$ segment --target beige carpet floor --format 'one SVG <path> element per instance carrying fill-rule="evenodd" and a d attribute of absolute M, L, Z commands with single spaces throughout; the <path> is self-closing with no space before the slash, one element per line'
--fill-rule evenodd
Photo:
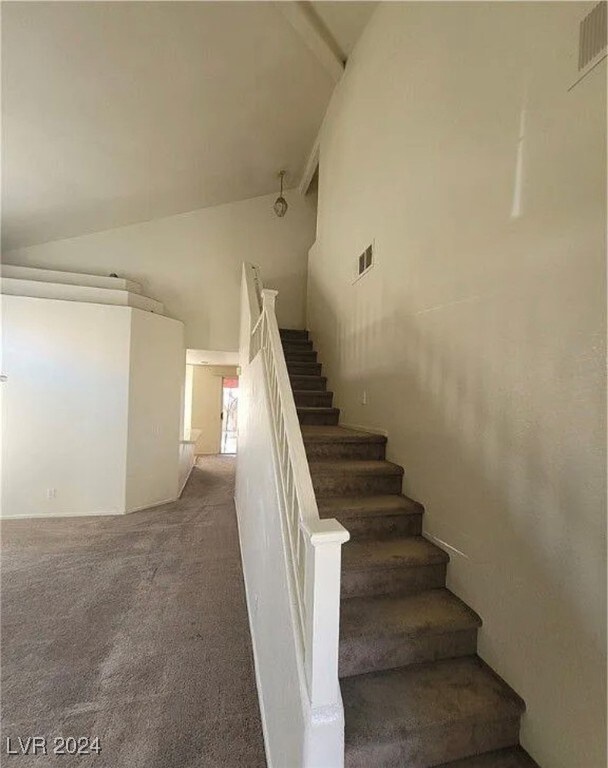
<path fill-rule="evenodd" d="M 1 610 L 2 743 L 0 747 L 0 765 L 17 768 L 45 768 L 50 765 L 89 768 L 259 768 L 265 762 L 233 500 L 234 458 L 212 457 L 200 460 L 178 502 L 125 516 L 4 521 L 2 525 Z M 45 736 L 51 752 L 53 737 L 99 737 L 102 753 L 85 756 L 7 756 L 6 737 L 15 745 L 18 737 Z"/>

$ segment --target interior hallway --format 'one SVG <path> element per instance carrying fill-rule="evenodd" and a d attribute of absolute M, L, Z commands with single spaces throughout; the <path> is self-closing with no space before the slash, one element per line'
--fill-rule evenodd
<path fill-rule="evenodd" d="M 2 631 L 3 757 L 7 736 L 99 736 L 102 754 L 87 756 L 11 757 L 9 761 L 15 768 L 76 765 L 100 768 L 255 768 L 265 764 L 233 499 L 235 459 L 231 457 L 206 457 L 197 463 L 179 502 L 125 516 L 3 521 L 2 526 Z"/>

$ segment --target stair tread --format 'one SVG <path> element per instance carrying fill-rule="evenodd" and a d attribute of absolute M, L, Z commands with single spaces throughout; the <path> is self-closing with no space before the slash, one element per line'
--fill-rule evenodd
<path fill-rule="evenodd" d="M 345 599 L 341 602 L 340 625 L 341 639 L 368 637 L 379 638 L 396 635 L 417 635 L 429 633 L 438 634 L 480 627 L 482 623 L 480 617 L 447 589 L 436 589 L 405 596 L 354 597 Z"/>
<path fill-rule="evenodd" d="M 327 406 L 297 406 L 297 411 L 300 411 L 308 413 L 318 413 L 339 412 L 339 408 Z"/>
<path fill-rule="evenodd" d="M 342 556 L 342 565 L 344 569 L 375 568 L 421 566 L 445 563 L 449 562 L 449 557 L 444 551 L 421 536 L 384 539 L 373 539 L 365 541 L 350 541 L 343 547 Z"/>
<path fill-rule="evenodd" d="M 397 740 L 411 737 L 413 733 L 432 727 L 444 727 L 456 722 L 473 722 L 477 723 L 518 718 L 525 708 L 522 700 L 476 656 L 413 665 L 346 678 L 340 681 L 345 710 L 345 734 L 346 748 L 379 740 Z"/>
<path fill-rule="evenodd" d="M 326 391 L 327 381 L 325 377 L 318 375 L 310 375 L 293 373 L 289 373 L 292 390 L 295 386 L 299 391 L 320 392 Z"/>
<path fill-rule="evenodd" d="M 406 496 L 396 494 L 392 495 L 364 496 L 341 496 L 321 498 L 318 501 L 319 514 L 323 517 L 334 517 L 339 515 L 343 518 L 347 519 L 387 514 L 421 514 L 425 511 L 422 505 Z"/>
<path fill-rule="evenodd" d="M 333 397 L 333 392 L 329 390 L 323 390 L 322 392 L 314 390 L 306 390 L 296 389 L 292 388 L 292 393 L 293 391 L 294 396 L 299 394 L 309 396 L 327 396 L 332 395 Z"/>
<path fill-rule="evenodd" d="M 382 435 L 355 430 L 341 426 L 309 425 L 302 427 L 302 434 L 305 443 L 309 442 L 322 443 L 345 442 L 386 443 L 387 439 Z"/>
<path fill-rule="evenodd" d="M 290 345 L 297 347 L 302 347 L 306 349 L 312 348 L 312 340 L 306 338 L 290 337 L 282 337 L 281 340 L 283 346 Z"/>
<path fill-rule="evenodd" d="M 437 768 L 539 768 L 538 764 L 531 758 L 526 751 L 519 747 L 503 749 L 486 753 L 484 754 L 465 758 L 437 766 Z"/>
<path fill-rule="evenodd" d="M 343 474 L 368 475 L 403 475 L 404 471 L 402 467 L 391 462 L 384 460 L 330 459 L 332 460 L 315 460 L 309 462 L 310 473 L 318 475 L 325 474 L 338 475 Z M 328 408 L 316 410 L 333 410 Z M 301 409 L 304 410 L 314 410 L 312 409 Z"/>

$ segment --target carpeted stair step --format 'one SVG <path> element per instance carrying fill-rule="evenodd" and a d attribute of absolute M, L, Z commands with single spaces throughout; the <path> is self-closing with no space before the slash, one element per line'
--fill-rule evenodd
<path fill-rule="evenodd" d="M 297 407 L 297 413 L 301 425 L 338 425 L 340 411 L 338 408 L 326 407 Z"/>
<path fill-rule="evenodd" d="M 327 378 L 319 375 L 299 375 L 290 375 L 290 378 L 292 389 L 296 390 L 319 391 L 325 391 L 327 386 Z"/>
<path fill-rule="evenodd" d="M 313 341 L 306 339 L 282 339 L 282 346 L 285 354 L 311 351 L 313 350 Z"/>
<path fill-rule="evenodd" d="M 297 407 L 331 407 L 333 399 L 333 392 L 329 391 L 301 390 L 294 389 L 293 391 L 295 403 Z"/>
<path fill-rule="evenodd" d="M 342 601 L 340 624 L 340 676 L 344 677 L 440 659 L 472 655 L 476 653 L 477 631 L 482 622 L 478 615 L 446 589 L 434 589 L 406 596 L 350 598 Z"/>
<path fill-rule="evenodd" d="M 301 350 L 303 351 L 291 352 L 285 352 L 285 359 L 287 363 L 306 362 L 313 362 L 313 363 L 317 361 L 317 352 L 313 350 Z"/>
<path fill-rule="evenodd" d="M 281 338 L 285 340 L 304 339 L 308 339 L 308 331 L 306 330 L 290 329 L 280 328 L 279 331 Z"/>
<path fill-rule="evenodd" d="M 291 361 L 286 359 L 286 363 L 288 371 L 290 377 L 298 375 L 317 376 L 321 376 L 321 364 L 316 362 L 299 362 Z"/>
<path fill-rule="evenodd" d="M 453 762 L 443 763 L 436 768 L 539 768 L 538 764 L 520 747 L 513 747 L 490 752 L 472 757 L 465 758 Z"/>
<path fill-rule="evenodd" d="M 354 430 L 339 426 L 333 427 L 303 427 L 302 433 L 307 455 L 309 460 L 342 459 L 383 460 L 385 456 L 386 438 L 381 435 Z"/>
<path fill-rule="evenodd" d="M 451 760 L 517 745 L 520 716 L 525 708 L 521 699 L 477 657 L 472 657 L 441 661 L 346 678 L 340 682 L 345 711 L 345 768 L 403 768 L 428 768 Z"/>
<path fill-rule="evenodd" d="M 524 708 L 522 700 L 475 655 L 480 617 L 445 587 L 448 554 L 422 536 L 423 506 L 401 494 L 404 469 L 387 461 L 385 437 L 339 426 L 339 409 L 329 407 L 333 400 L 307 332 L 280 332 L 320 516 L 339 520 L 352 536 L 342 549 L 339 669 L 345 712 L 346 768 L 535 768 L 539 768 L 518 745 L 519 721 Z"/>
<path fill-rule="evenodd" d="M 309 466 L 315 492 L 318 498 L 326 496 L 340 496 L 400 494 L 404 472 L 402 467 L 387 461 L 375 460 L 370 461 L 345 459 L 329 461 L 309 461 Z"/>
<path fill-rule="evenodd" d="M 323 518 L 336 519 L 350 532 L 352 541 L 361 539 L 418 536 L 422 531 L 422 516 L 424 512 L 423 506 L 403 495 L 392 494 L 376 496 L 332 497 L 318 499 L 319 514 Z"/>
<path fill-rule="evenodd" d="M 421 536 L 349 542 L 342 547 L 342 557 L 341 594 L 343 598 L 360 596 L 387 595 L 404 595 L 445 586 L 446 567 L 449 557 L 445 552 Z"/>

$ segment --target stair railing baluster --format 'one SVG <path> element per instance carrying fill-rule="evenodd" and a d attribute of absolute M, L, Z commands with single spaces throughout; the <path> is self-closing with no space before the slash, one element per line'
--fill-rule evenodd
<path fill-rule="evenodd" d="M 311 479 L 295 403 L 285 360 L 275 309 L 277 292 L 263 288 L 258 272 L 250 265 L 244 264 L 244 285 L 247 292 L 252 326 L 249 341 L 245 340 L 249 351 L 249 361 L 259 352 L 263 356 L 267 390 L 273 426 L 277 464 L 281 474 L 280 483 L 287 536 L 288 556 L 296 607 L 298 631 L 311 708 L 319 713 L 325 708 L 343 711 L 338 680 L 338 655 L 341 545 L 349 539 L 349 534 L 337 521 L 320 518 Z M 259 318 L 254 317 L 256 306 L 260 306 Z"/>

